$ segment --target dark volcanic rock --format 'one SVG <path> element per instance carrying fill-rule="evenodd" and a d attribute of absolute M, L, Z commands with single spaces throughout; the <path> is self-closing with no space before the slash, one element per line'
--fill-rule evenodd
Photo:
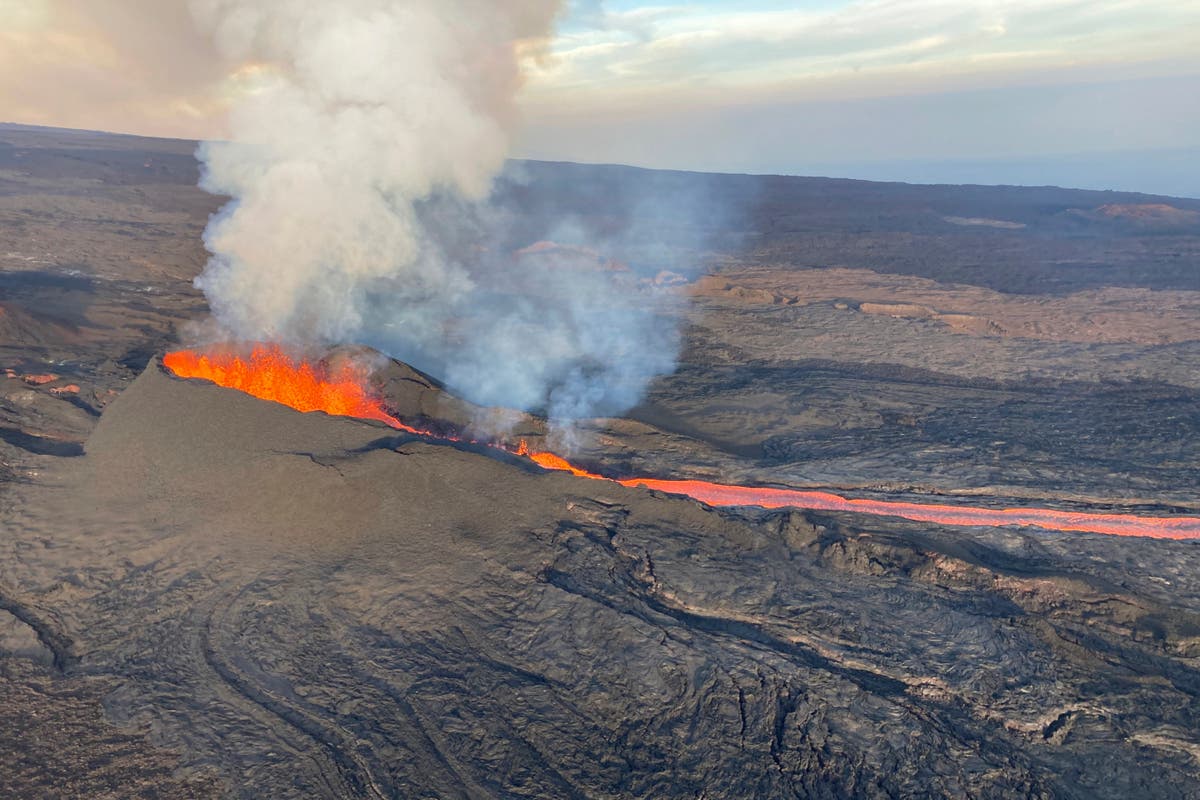
<path fill-rule="evenodd" d="M 189 785 L 243 797 L 1188 797 L 1196 794 L 1200 549 L 1191 544 L 977 530 L 940 531 L 901 522 L 783 512 L 746 515 L 715 511 L 688 500 L 538 470 L 448 446 L 403 439 L 375 424 L 294 411 L 207 384 L 173 379 L 154 364 L 106 411 L 82 458 L 63 468 L 53 485 L 25 489 L 2 559 L 5 606 L 31 620 L 54 663 L 43 680 L 104 686 L 107 719 L 180 755 Z M 31 792 L 36 780 L 18 773 L 7 793 Z M 70 558 L 38 546 L 50 530 Z"/>
<path fill-rule="evenodd" d="M 0 124 L 0 383 L 0 797 L 1200 797 L 1200 552 L 1195 544 L 1007 530 L 955 529 L 847 515 L 712 511 L 691 501 L 550 473 L 484 446 L 438 446 L 375 424 L 293 412 L 203 383 L 172 380 L 153 362 L 208 312 L 192 281 L 207 259 L 200 232 L 222 200 L 198 190 L 194 144 Z M 921 186 L 766 176 L 715 176 L 527 162 L 519 180 L 499 180 L 493 225 L 447 252 L 470 266 L 482 251 L 499 262 L 561 232 L 564 214 L 597 251 L 592 263 L 622 262 L 629 278 L 682 280 L 683 361 L 626 419 L 587 421 L 580 463 L 608 473 L 821 487 L 881 497 L 1195 515 L 1200 377 L 1200 201 L 1046 188 Z M 393 363 L 377 376 L 394 412 L 446 432 L 468 431 L 488 413 L 447 395 L 434 378 Z M 534 417 L 513 417 L 512 436 L 537 438 L 545 429 Z"/>

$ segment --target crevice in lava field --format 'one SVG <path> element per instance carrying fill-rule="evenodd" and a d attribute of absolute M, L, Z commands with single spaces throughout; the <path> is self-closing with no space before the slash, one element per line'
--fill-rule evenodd
<path fill-rule="evenodd" d="M 56 627 L 43 619 L 39 613 L 12 599 L 9 592 L 0 587 L 0 611 L 6 612 L 33 632 L 39 643 L 50 653 L 54 669 L 60 673 L 68 671 L 78 660 L 73 651 L 75 643 Z"/>

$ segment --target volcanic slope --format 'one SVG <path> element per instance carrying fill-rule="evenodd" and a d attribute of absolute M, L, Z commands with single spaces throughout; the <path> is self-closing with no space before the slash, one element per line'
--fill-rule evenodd
<path fill-rule="evenodd" d="M 46 720 L 62 719 L 68 703 L 96 706 L 91 736 L 54 738 L 54 723 L 7 724 L 28 702 L 4 704 L 1 733 L 0 794 L 31 797 L 63 790 L 48 780 L 83 781 L 98 760 L 112 767 L 87 796 L 260 797 L 1189 797 L 1200 791 L 1197 697 L 1200 693 L 1200 548 L 1184 543 L 982 529 L 944 530 L 892 520 L 792 512 L 715 511 L 692 501 L 541 470 L 508 456 L 419 440 L 377 424 L 296 411 L 203 382 L 175 379 L 154 362 L 103 414 L 82 458 L 62 460 L 38 483 L 16 487 L 0 547 L 0 588 L 9 641 L 25 640 L 29 655 L 5 660 L 22 668 Z M 118 757 L 95 743 L 121 740 Z"/>

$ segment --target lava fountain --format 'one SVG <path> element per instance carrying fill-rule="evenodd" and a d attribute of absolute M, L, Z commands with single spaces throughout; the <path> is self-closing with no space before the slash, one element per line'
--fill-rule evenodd
<path fill-rule="evenodd" d="M 206 379 L 220 386 L 235 389 L 259 398 L 279 403 L 303 412 L 320 411 L 334 415 L 376 420 L 393 427 L 415 433 L 423 432 L 405 425 L 385 411 L 381 400 L 367 389 L 369 371 L 361 365 L 348 360 L 335 366 L 324 362 L 312 363 L 291 358 L 277 344 L 257 344 L 245 357 L 232 350 L 205 354 L 184 350 L 167 353 L 162 359 L 163 365 L 180 377 Z"/>
<path fill-rule="evenodd" d="M 992 508 L 847 498 L 830 492 L 728 485 L 703 481 L 644 478 L 616 479 L 581 469 L 555 453 L 530 450 L 524 440 L 514 449 L 495 442 L 490 445 L 529 459 L 546 470 L 567 472 L 575 476 L 688 496 L 714 506 L 794 507 L 814 510 L 843 511 L 899 517 L 915 521 L 958 526 L 1024 526 L 1053 530 L 1168 539 L 1200 539 L 1200 517 L 1163 517 L 1066 511 L 1038 508 Z M 205 354 L 185 349 L 165 354 L 162 365 L 181 378 L 198 378 L 303 411 L 323 411 L 329 414 L 375 420 L 412 434 L 445 440 L 449 437 L 407 425 L 387 412 L 381 397 L 369 389 L 369 370 L 349 360 L 336 364 L 292 358 L 276 344 L 257 344 L 245 357 L 230 349 Z"/>

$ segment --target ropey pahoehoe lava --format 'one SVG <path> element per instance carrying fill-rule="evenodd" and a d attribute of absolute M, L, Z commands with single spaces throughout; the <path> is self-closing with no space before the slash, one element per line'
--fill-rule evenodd
<path fill-rule="evenodd" d="M 1033 507 L 993 508 L 845 497 L 831 492 L 731 485 L 698 480 L 638 477 L 616 478 L 582 469 L 556 453 L 531 449 L 524 440 L 514 444 L 498 441 L 484 443 L 528 459 L 547 470 L 562 471 L 582 478 L 601 480 L 688 496 L 713 506 L 789 507 L 893 516 L 916 521 L 955 526 L 1025 526 L 1051 530 L 1172 539 L 1200 539 L 1200 518 L 1069 511 Z M 349 358 L 333 362 L 291 356 L 280 344 L 257 344 L 244 348 L 218 347 L 208 351 L 180 350 L 164 354 L 163 365 L 180 378 L 199 378 L 304 412 L 319 411 L 335 415 L 374 420 L 416 435 L 461 442 L 461 437 L 408 424 L 387 411 L 384 399 L 370 386 L 370 368 Z"/>

